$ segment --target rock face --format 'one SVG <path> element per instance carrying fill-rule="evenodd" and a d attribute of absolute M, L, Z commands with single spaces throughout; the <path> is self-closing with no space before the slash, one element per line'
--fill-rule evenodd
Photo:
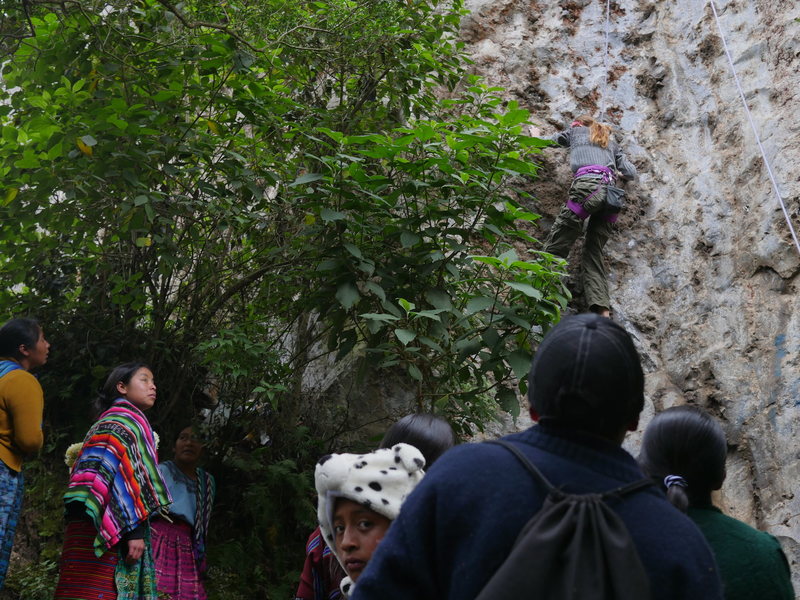
<path fill-rule="evenodd" d="M 779 536 L 795 573 L 795 588 L 800 591 L 800 442 L 800 314 L 796 297 L 800 259 L 742 104 L 709 3 L 618 0 L 611 3 L 607 86 L 603 86 L 607 2 L 600 0 L 529 1 L 469 0 L 470 15 L 463 20 L 463 35 L 478 72 L 530 110 L 539 124 L 534 134 L 549 136 L 583 112 L 598 114 L 605 98 L 606 120 L 614 124 L 617 137 L 642 175 L 630 190 L 629 205 L 607 249 L 614 317 L 635 337 L 647 372 L 647 404 L 643 426 L 651 413 L 687 401 L 707 408 L 723 422 L 729 441 L 728 478 L 717 502 L 726 512 Z M 722 27 L 754 121 L 794 228 L 800 227 L 800 181 L 798 177 L 800 117 L 800 4 L 778 0 L 715 0 Z M 542 218 L 542 238 L 566 194 L 570 178 L 564 149 L 546 149 L 540 179 L 530 185 Z M 635 453 L 637 438 L 628 443 Z"/>

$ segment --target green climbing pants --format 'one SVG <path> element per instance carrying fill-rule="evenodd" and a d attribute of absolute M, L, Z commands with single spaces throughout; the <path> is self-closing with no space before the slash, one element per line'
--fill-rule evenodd
<path fill-rule="evenodd" d="M 586 302 L 590 308 L 595 305 L 606 309 L 610 308 L 610 301 L 608 284 L 603 256 L 603 249 L 613 230 L 613 224 L 607 220 L 605 212 L 605 188 L 597 178 L 583 177 L 573 180 L 569 193 L 570 199 L 581 206 L 589 215 L 585 241 L 581 263 L 581 274 Z M 584 221 L 565 204 L 556 218 L 544 246 L 543 250 L 559 257 L 567 258 L 573 244 L 582 231 Z"/>

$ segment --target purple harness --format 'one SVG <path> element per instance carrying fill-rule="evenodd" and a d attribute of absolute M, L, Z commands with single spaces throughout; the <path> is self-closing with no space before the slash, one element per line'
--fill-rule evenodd
<path fill-rule="evenodd" d="M 574 174 L 575 179 L 589 175 L 601 175 L 599 182 L 598 187 L 586 197 L 583 201 L 584 202 L 590 198 L 600 190 L 602 185 L 607 184 L 613 184 L 616 180 L 616 175 L 611 169 L 602 165 L 588 165 L 580 168 Z M 570 197 L 567 201 L 567 207 L 581 219 L 584 220 L 590 216 L 581 203 L 574 202 Z M 618 214 L 610 214 L 603 216 L 605 220 L 612 223 L 617 221 Z"/>

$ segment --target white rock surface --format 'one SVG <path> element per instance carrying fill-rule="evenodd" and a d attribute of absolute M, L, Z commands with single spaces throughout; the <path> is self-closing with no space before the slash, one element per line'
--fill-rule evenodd
<path fill-rule="evenodd" d="M 607 244 L 614 315 L 636 338 L 647 373 L 647 418 L 660 409 L 688 401 L 707 408 L 723 421 L 730 444 L 728 478 L 718 501 L 725 511 L 779 537 L 792 564 L 796 589 L 800 591 L 800 495 L 795 493 L 800 476 L 800 408 L 800 322 L 797 293 L 800 258 L 764 166 L 735 85 L 708 1 L 615 0 L 611 5 L 606 116 L 641 173 L 616 237 Z M 602 102 L 606 2 L 599 0 L 546 1 L 468 0 L 472 14 L 463 19 L 463 36 L 475 61 L 474 70 L 532 111 L 543 136 L 554 132 L 582 112 L 598 113 Z M 758 131 L 795 229 L 800 227 L 800 143 L 800 22 L 800 3 L 777 0 L 716 0 L 721 23 Z M 570 180 L 563 149 L 547 149 L 540 178 L 530 186 L 543 219 L 542 239 L 564 197 Z M 637 436 L 628 444 L 635 453 Z"/>

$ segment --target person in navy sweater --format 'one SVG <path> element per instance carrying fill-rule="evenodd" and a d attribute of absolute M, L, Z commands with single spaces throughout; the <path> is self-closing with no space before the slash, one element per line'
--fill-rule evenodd
<path fill-rule="evenodd" d="M 512 454 L 499 445 L 482 443 L 456 446 L 439 460 L 407 500 L 355 587 L 353 600 L 473 600 L 508 555 L 522 527 L 542 507 L 544 492 Z M 627 432 L 636 429 L 644 401 L 644 378 L 640 361 L 629 335 L 617 323 L 592 313 L 565 318 L 547 334 L 536 354 L 529 378 L 530 414 L 537 423 L 526 431 L 503 438 L 523 452 L 555 486 L 571 493 L 604 492 L 644 478 L 634 458 L 620 446 Z M 714 557 L 697 527 L 666 500 L 655 485 L 610 504 L 628 528 L 649 579 L 653 599 L 709 600 L 722 598 L 722 590 Z"/>

